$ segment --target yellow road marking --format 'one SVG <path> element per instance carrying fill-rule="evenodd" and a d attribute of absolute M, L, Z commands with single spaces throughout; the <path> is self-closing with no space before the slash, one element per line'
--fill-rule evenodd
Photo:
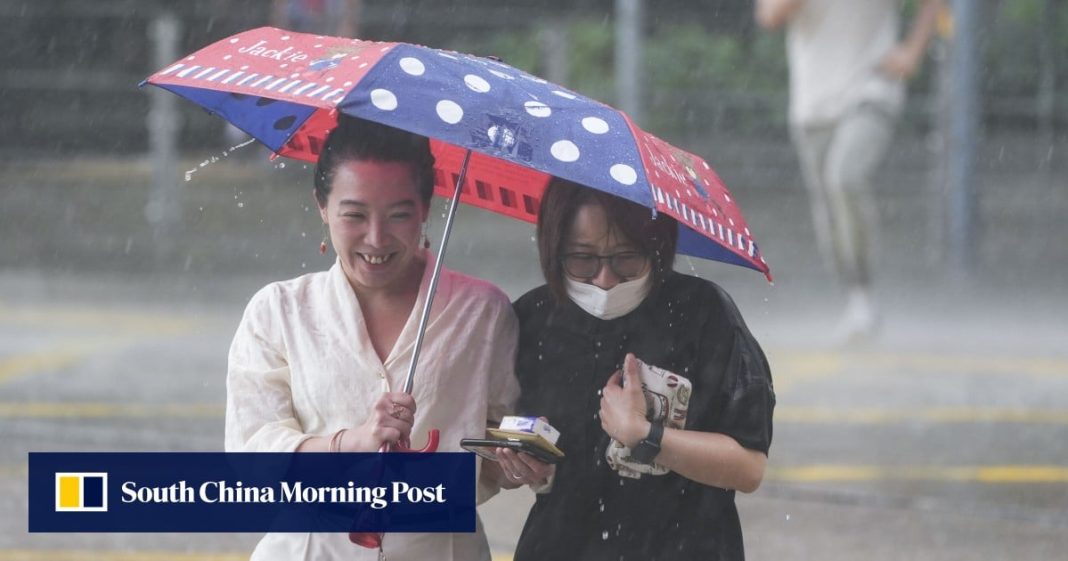
<path fill-rule="evenodd" d="M 95 336 L 90 340 L 81 336 L 77 343 L 65 343 L 43 350 L 0 357 L 0 385 L 20 376 L 62 369 L 88 356 L 114 350 L 118 347 L 153 335 L 172 336 L 190 332 L 203 322 L 186 319 L 177 319 L 165 314 L 154 314 L 92 310 L 13 308 L 0 303 L 0 325 L 13 325 L 20 328 L 39 327 L 79 329 L 89 329 L 95 334 L 104 332 L 112 336 Z"/>
<path fill-rule="evenodd" d="M 0 403 L 0 417 L 45 418 L 116 418 L 131 417 L 135 418 L 152 417 L 185 418 L 220 418 L 224 415 L 225 407 L 220 404 L 181 404 L 121 403 L 57 402 L 29 402 L 25 403 Z"/>
<path fill-rule="evenodd" d="M 967 482 L 989 484 L 1043 484 L 1068 482 L 1068 467 L 1045 465 L 1006 465 L 941 467 L 919 466 L 810 465 L 790 467 L 768 467 L 768 480 L 791 482 L 849 482 L 890 480 Z"/>
<path fill-rule="evenodd" d="M 938 354 L 892 353 L 811 352 L 769 351 L 773 370 L 779 370 L 792 377 L 797 376 L 803 377 L 838 373 L 849 367 L 860 365 L 873 369 L 891 369 L 907 371 L 942 372 L 956 372 L 1043 376 L 1068 377 L 1068 358 L 1050 357 L 996 356 Z"/>
<path fill-rule="evenodd" d="M 0 477 L 24 477 L 28 476 L 28 463 L 24 463 L 18 464 L 0 464 Z"/>
<path fill-rule="evenodd" d="M 769 352 L 769 356 L 776 390 L 781 392 L 801 382 L 809 382 L 839 374 L 843 369 L 843 358 L 841 354 L 835 353 L 791 353 Z"/>
<path fill-rule="evenodd" d="M 126 332 L 141 335 L 149 334 L 172 335 L 191 331 L 199 322 L 191 319 L 175 317 L 166 313 L 147 313 L 97 309 L 43 308 L 39 307 L 29 308 L 10 307 L 0 304 L 0 324 L 10 324 L 22 327 L 36 326 L 91 329 L 95 332 L 101 330 Z"/>
<path fill-rule="evenodd" d="M 876 408 L 799 407 L 781 406 L 775 409 L 775 421 L 779 423 L 830 424 L 887 424 L 910 423 L 981 423 L 1068 424 L 1068 410 L 1048 409 L 1020 409 L 990 407 Z M 0 418 L 184 418 L 221 418 L 225 412 L 225 405 L 216 403 L 166 404 L 138 403 L 65 402 L 0 402 Z"/>
<path fill-rule="evenodd" d="M 984 407 L 882 408 L 814 407 L 795 407 L 783 406 L 775 408 L 774 417 L 776 422 L 789 423 L 810 423 L 819 424 L 826 423 L 849 424 L 888 424 L 913 422 L 936 423 L 1022 423 L 1047 424 L 1068 424 L 1068 410 L 1056 409 L 1031 409 Z"/>
<path fill-rule="evenodd" d="M 100 349 L 99 347 L 92 347 L 83 344 L 79 345 L 68 345 L 55 349 L 0 358 L 0 384 L 6 383 L 12 379 L 22 375 L 45 371 L 49 371 L 61 369 Z"/>

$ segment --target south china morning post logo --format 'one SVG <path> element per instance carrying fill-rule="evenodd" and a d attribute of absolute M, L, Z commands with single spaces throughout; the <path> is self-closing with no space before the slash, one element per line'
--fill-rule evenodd
<path fill-rule="evenodd" d="M 56 472 L 55 477 L 55 512 L 106 512 L 108 508 L 107 494 L 108 474 L 104 472 Z"/>
<path fill-rule="evenodd" d="M 288 532 L 328 531 L 466 532 L 475 530 L 475 465 L 470 453 L 398 454 L 174 453 L 29 453 L 28 500 L 28 528 L 30 532 Z"/>

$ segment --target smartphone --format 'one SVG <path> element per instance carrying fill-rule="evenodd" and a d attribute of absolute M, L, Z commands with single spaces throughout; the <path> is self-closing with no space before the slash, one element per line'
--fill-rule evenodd
<path fill-rule="evenodd" d="M 464 449 L 477 454 L 486 459 L 497 461 L 493 448 L 508 448 L 518 452 L 526 453 L 547 464 L 556 464 L 562 460 L 564 456 L 555 454 L 528 442 L 517 440 L 493 439 L 481 439 L 465 438 L 460 440 L 460 446 Z"/>

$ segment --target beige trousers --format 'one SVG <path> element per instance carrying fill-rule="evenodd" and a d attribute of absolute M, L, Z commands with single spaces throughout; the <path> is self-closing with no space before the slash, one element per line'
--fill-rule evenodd
<path fill-rule="evenodd" d="M 812 215 L 820 252 L 847 288 L 868 289 L 871 283 L 872 255 L 878 230 L 878 217 L 872 192 L 872 179 L 890 144 L 896 119 L 892 113 L 874 105 L 868 104 L 851 111 L 835 123 L 825 126 L 794 126 L 791 132 L 799 156 L 805 184 L 809 192 Z"/>

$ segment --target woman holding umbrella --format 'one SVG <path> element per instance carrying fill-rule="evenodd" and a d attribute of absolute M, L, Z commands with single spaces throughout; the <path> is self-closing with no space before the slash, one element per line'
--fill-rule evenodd
<path fill-rule="evenodd" d="M 506 295 L 490 284 L 442 268 L 422 347 L 418 384 L 410 395 L 401 390 L 417 336 L 420 311 L 427 297 L 434 259 L 425 248 L 425 226 L 432 194 L 432 157 L 427 139 L 378 124 L 342 116 L 338 126 L 328 137 L 316 166 L 314 197 L 338 258 L 330 270 L 270 284 L 251 298 L 230 349 L 227 385 L 226 450 L 264 452 L 375 452 L 384 445 L 402 443 L 433 428 L 441 430 L 442 451 L 457 451 L 461 437 L 484 437 L 487 421 L 499 420 L 513 405 L 518 391 L 513 372 L 517 325 Z M 355 546 L 344 533 L 303 534 L 268 533 L 253 552 L 253 559 L 342 559 L 375 558 L 379 552 Z M 480 524 L 475 534 L 390 534 L 383 543 L 387 556 L 396 559 L 490 559 L 487 542 Z M 495 466 L 482 474 L 491 488 L 499 475 Z M 480 484 L 480 498 L 495 490 Z"/>
<path fill-rule="evenodd" d="M 761 483 L 772 434 L 773 387 L 765 357 L 728 294 L 714 283 L 672 271 L 679 228 L 674 219 L 614 196 L 557 179 L 550 184 L 542 200 L 537 229 L 541 266 L 547 282 L 519 299 L 514 305 L 520 321 L 520 340 L 516 371 L 521 386 L 520 413 L 545 416 L 561 433 L 558 445 L 567 456 L 553 468 L 525 454 L 497 449 L 502 470 L 514 485 L 531 484 L 538 494 L 519 541 L 515 559 L 611 559 L 744 559 L 740 524 L 734 502 L 735 491 L 753 492 Z M 675 396 L 689 408 L 680 428 L 670 428 L 664 410 L 645 398 L 639 382 L 640 361 L 690 381 L 689 393 Z M 630 457 L 612 456 L 611 447 L 627 446 Z"/>

